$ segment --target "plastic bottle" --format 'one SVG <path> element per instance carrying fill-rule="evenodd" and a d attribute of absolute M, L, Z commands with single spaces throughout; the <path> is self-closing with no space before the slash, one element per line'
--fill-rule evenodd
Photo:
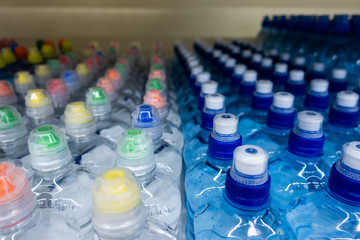
<path fill-rule="evenodd" d="M 225 183 L 226 174 L 232 163 L 234 149 L 242 144 L 242 139 L 240 134 L 237 130 L 238 118 L 232 114 L 223 113 L 217 115 L 214 119 L 214 127 L 209 139 L 209 146 L 207 154 L 197 163 L 187 170 L 185 178 L 185 187 L 187 199 L 187 222 L 186 231 L 187 239 L 194 239 L 194 214 L 199 207 L 208 202 L 221 196 Z"/>
<path fill-rule="evenodd" d="M 20 113 L 25 113 L 25 109 L 23 106 L 16 104 L 18 103 L 18 99 L 13 88 L 13 87 L 9 81 L 1 80 L 0 81 L 0 106 L 4 106 L 9 105 L 15 106 Z"/>
<path fill-rule="evenodd" d="M 321 79 L 315 79 L 310 82 L 310 87 L 307 93 L 306 94 L 304 101 L 304 109 L 306 110 L 310 110 L 315 111 L 321 113 L 324 117 L 324 122 L 327 122 L 328 111 L 328 107 L 330 98 L 330 96 L 328 91 L 329 83 L 327 80 Z"/>
<path fill-rule="evenodd" d="M 326 65 L 322 62 L 314 62 L 312 66 L 312 68 L 310 72 L 309 71 L 309 76 L 308 80 L 310 81 L 314 79 L 326 79 L 325 66 Z"/>
<path fill-rule="evenodd" d="M 247 69 L 246 65 L 242 64 L 237 64 L 234 69 L 234 71 L 231 78 L 231 85 L 236 88 L 238 87 L 239 87 L 243 78 L 243 75 Z M 235 90 L 234 92 L 236 92 L 236 89 Z"/>
<path fill-rule="evenodd" d="M 76 66 L 76 71 L 80 84 L 83 88 L 87 88 L 92 82 L 90 70 L 88 68 L 86 64 L 80 63 Z"/>
<path fill-rule="evenodd" d="M 35 77 L 37 85 L 42 88 L 45 88 L 48 81 L 52 78 L 50 69 L 47 64 L 42 64 L 37 66 L 36 65 L 35 72 Z"/>
<path fill-rule="evenodd" d="M 58 78 L 56 78 L 48 81 L 46 85 L 47 91 L 48 94 L 51 99 L 52 103 L 54 107 L 56 117 L 57 116 L 62 116 L 64 113 L 66 106 L 69 102 L 70 100 L 70 96 L 67 87 L 65 83 L 62 79 Z"/>
<path fill-rule="evenodd" d="M 175 182 L 172 181 L 164 176 L 156 170 L 156 164 L 152 139 L 148 136 L 144 130 L 134 128 L 126 131 L 121 136 L 117 145 L 117 165 L 130 169 L 137 178 L 140 184 L 142 198 L 148 218 L 157 220 L 170 226 L 171 230 L 177 233 L 178 229 L 181 210 L 181 199 L 180 192 Z"/>
<path fill-rule="evenodd" d="M 280 214 L 284 214 L 291 208 L 291 204 L 309 192 L 320 191 L 325 187 L 330 169 L 322 157 L 325 138 L 322 129 L 323 116 L 318 113 L 309 111 L 298 112 L 297 122 L 290 134 L 288 139 L 288 150 L 284 153 L 277 156 L 270 160 L 269 171 L 272 177 L 272 186 L 271 191 L 272 199 L 275 208 L 279 210 Z"/>
<path fill-rule="evenodd" d="M 274 91 L 283 91 L 285 87 L 285 85 L 288 80 L 288 65 L 285 63 L 276 63 L 275 66 L 271 81 L 274 83 Z"/>
<path fill-rule="evenodd" d="M 269 155 L 270 160 L 274 157 L 282 153 L 286 152 L 286 148 L 288 137 L 295 120 L 294 97 L 292 94 L 285 92 L 278 92 L 274 94 L 274 98 L 273 103 L 267 113 L 266 121 L 266 125 L 261 129 L 247 136 L 246 140 L 246 144 L 256 145 L 264 149 Z"/>
<path fill-rule="evenodd" d="M 72 101 L 80 100 L 82 97 L 83 92 L 80 91 L 81 85 L 80 87 L 80 82 L 77 73 L 73 70 L 67 70 L 62 73 L 62 78 L 66 85 L 70 95 Z"/>
<path fill-rule="evenodd" d="M 190 166 L 194 164 L 205 156 L 208 146 L 208 142 L 209 136 L 213 128 L 213 120 L 216 115 L 220 113 L 224 113 L 225 111 L 224 105 L 225 97 L 220 94 L 210 94 L 205 96 L 205 105 L 201 114 L 201 129 L 198 133 L 193 136 L 184 144 L 183 157 L 186 169 L 190 167 Z"/>
<path fill-rule="evenodd" d="M 20 71 L 15 74 L 14 84 L 16 93 L 19 95 L 20 99 L 20 101 L 24 101 L 25 96 L 29 90 L 34 89 L 36 88 L 34 79 L 32 75 L 29 72 L 25 71 Z"/>
<path fill-rule="evenodd" d="M 33 176 L 29 179 L 32 190 L 35 193 L 38 205 L 41 208 L 54 210 L 75 218 L 81 227 L 81 234 L 84 234 L 90 230 L 91 226 L 91 211 L 92 205 L 91 200 L 91 185 L 95 178 L 94 174 L 88 170 L 72 163 L 72 157 L 64 135 L 55 125 L 44 125 L 32 130 L 28 139 L 30 159 L 21 159 L 24 161 L 30 161 L 32 168 L 35 172 Z"/>
<path fill-rule="evenodd" d="M 141 199 L 140 186 L 132 172 L 124 167 L 117 167 L 106 170 L 97 176 L 92 189 L 93 213 L 92 219 L 93 229 L 85 238 L 90 240 L 103 239 L 133 239 L 146 240 L 150 239 L 167 240 L 176 240 L 175 236 L 167 226 L 159 222 L 147 219 L 145 210 Z"/>
<path fill-rule="evenodd" d="M 299 108 L 303 107 L 305 88 L 306 90 L 305 77 L 305 72 L 302 70 L 291 70 L 289 73 L 289 78 L 285 86 L 285 91 L 289 92 L 295 96 L 295 108 Z"/>
<path fill-rule="evenodd" d="M 299 239 L 309 239 L 320 238 L 356 239 L 359 234 L 359 230 L 355 227 L 359 225 L 359 221 L 357 214 L 360 205 L 359 192 L 359 184 L 360 142 L 351 142 L 345 144 L 342 149 L 341 157 L 333 164 L 326 188 L 326 191 L 315 192 L 307 195 L 292 204 L 291 209 L 286 215 L 286 219 Z"/>
<path fill-rule="evenodd" d="M 220 198 L 211 201 L 199 208 L 195 215 L 194 223 L 195 233 L 195 239 L 207 239 L 226 238 L 230 236 L 242 239 L 249 239 L 253 238 L 264 239 L 292 239 L 292 232 L 287 228 L 287 224 L 283 222 L 281 218 L 275 214 L 270 204 L 269 198 L 270 192 L 270 184 L 271 180 L 267 170 L 268 156 L 266 152 L 259 147 L 252 145 L 243 145 L 235 149 L 233 165 L 228 172 L 226 178 L 225 187 Z"/>
<path fill-rule="evenodd" d="M 350 91 L 342 91 L 337 94 L 336 101 L 329 111 L 328 124 L 324 129 L 326 140 L 324 148 L 324 153 L 327 158 L 326 160 L 330 167 L 338 158 L 341 150 L 342 145 L 347 142 L 355 141 L 360 139 L 360 135 L 355 129 L 358 124 L 359 114 L 359 110 L 358 106 L 359 96 L 357 93 Z"/>
<path fill-rule="evenodd" d="M 60 78 L 61 76 L 61 72 L 65 69 L 62 69 L 60 64 L 59 60 L 55 59 L 50 59 L 52 60 L 48 60 L 47 64 L 50 70 L 52 78 Z"/>
<path fill-rule="evenodd" d="M 337 97 L 336 96 L 336 93 L 347 90 L 348 86 L 347 73 L 346 69 L 338 68 L 333 68 L 331 71 L 331 75 L 329 79 L 329 83 L 330 83 L 329 89 L 330 93 L 334 94 L 333 98 Z"/>
<path fill-rule="evenodd" d="M 271 105 L 273 100 L 273 95 L 272 91 L 273 85 L 271 81 L 265 80 L 260 80 L 256 82 L 256 89 L 252 96 L 251 103 L 252 110 L 246 112 L 242 115 L 238 114 L 239 120 L 239 130 L 244 139 L 250 134 L 254 133 L 260 129 L 265 125 L 266 121 L 266 117 L 267 111 Z"/>
<path fill-rule="evenodd" d="M 166 176 L 173 180 L 179 185 L 180 185 L 181 174 L 182 170 L 182 162 L 181 155 L 174 147 L 169 144 L 163 139 L 162 132 L 161 122 L 159 114 L 157 110 L 154 106 L 148 105 L 139 105 L 136 109 L 132 114 L 132 127 L 141 129 L 146 131 L 148 135 L 153 139 L 155 158 L 157 166 L 157 170 Z"/>
<path fill-rule="evenodd" d="M 12 239 L 23 240 L 34 239 L 45 240 L 50 239 L 59 240 L 63 239 L 74 240 L 79 240 L 79 225 L 74 219 L 66 217 L 65 215 L 51 211 L 43 211 L 38 208 L 37 207 L 35 196 L 31 190 L 29 182 L 25 177 L 25 173 L 22 169 L 18 168 L 11 162 L 0 162 L 0 189 L 3 189 L 0 193 L 0 233 L 1 239 Z"/>
<path fill-rule="evenodd" d="M 64 115 L 65 115 L 66 134 L 70 137 L 68 141 L 69 147 L 75 163 L 91 170 L 96 173 L 98 173 L 108 168 L 114 167 L 116 162 L 116 144 L 96 134 L 96 124 L 91 109 L 84 102 L 75 102 L 67 105 Z"/>

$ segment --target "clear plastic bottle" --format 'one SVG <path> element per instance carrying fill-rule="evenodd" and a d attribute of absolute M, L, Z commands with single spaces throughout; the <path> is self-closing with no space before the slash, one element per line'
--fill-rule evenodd
<path fill-rule="evenodd" d="M 75 70 L 67 70 L 62 73 L 62 78 L 66 85 L 72 101 L 74 101 L 82 99 L 83 95 L 84 92 L 79 90 L 81 90 L 81 87 L 79 79 L 77 74 Z"/>
<path fill-rule="evenodd" d="M 76 71 L 81 87 L 86 89 L 92 83 L 91 74 L 89 69 L 86 64 L 82 63 L 78 63 L 76 67 Z"/>
<path fill-rule="evenodd" d="M 50 69 L 47 64 L 43 64 L 36 66 L 35 71 L 35 76 L 36 82 L 39 87 L 44 88 L 47 86 L 47 82 L 52 78 Z"/>
<path fill-rule="evenodd" d="M 24 114 L 25 113 L 25 109 L 23 106 L 16 104 L 18 103 L 18 99 L 13 88 L 13 87 L 9 81 L 4 80 L 0 80 L 0 106 L 4 106 L 9 105 L 15 106 L 20 113 Z"/>
<path fill-rule="evenodd" d="M 184 144 L 183 157 L 186 169 L 194 164 L 205 156 L 208 148 L 208 144 L 209 136 L 213 128 L 213 120 L 216 115 L 220 113 L 225 113 L 224 101 L 225 103 L 225 97 L 220 94 L 210 94 L 205 96 L 205 105 L 201 114 L 201 130 L 193 136 Z"/>
<path fill-rule="evenodd" d="M 328 112 L 328 108 L 330 97 L 328 90 L 329 84 L 328 80 L 322 79 L 313 79 L 310 83 L 310 87 L 308 91 L 305 96 L 304 103 L 304 110 L 308 110 L 315 111 L 321 113 L 324 117 L 324 126 L 327 122 Z"/>
<path fill-rule="evenodd" d="M 275 92 L 280 91 L 284 91 L 285 85 L 288 80 L 289 75 L 288 74 L 288 65 L 285 63 L 276 63 L 275 65 L 273 74 L 271 79 L 274 84 L 274 90 Z"/>
<path fill-rule="evenodd" d="M 98 173 L 105 169 L 114 167 L 116 163 L 116 144 L 113 142 L 96 134 L 96 124 L 91 109 L 84 102 L 75 102 L 68 105 L 64 113 L 65 117 L 66 133 L 70 138 L 68 140 L 69 147 L 75 163 L 91 170 L 96 173 Z"/>
<path fill-rule="evenodd" d="M 31 190 L 29 182 L 25 177 L 25 173 L 22 169 L 18 168 L 11 162 L 0 162 L 0 189 L 3 189 L 0 193 L 0 240 L 27 240 L 31 239 L 46 240 L 50 239 L 57 240 L 67 239 L 70 240 L 79 240 L 79 225 L 74 219 L 53 211 L 43 211 L 37 208 L 36 200 L 34 194 Z"/>
<path fill-rule="evenodd" d="M 36 88 L 34 78 L 29 72 L 25 71 L 20 71 L 15 74 L 14 82 L 15 88 L 16 93 L 19 95 L 20 101 L 22 101 L 23 102 L 26 95 L 29 90 L 34 89 Z"/>
<path fill-rule="evenodd" d="M 175 123 L 181 122 L 180 117 L 177 113 L 168 110 L 167 104 L 166 97 L 162 91 L 158 90 L 149 90 L 145 95 L 143 104 L 155 106 L 159 112 L 161 123 L 162 130 L 163 134 L 162 135 L 162 139 L 177 149 L 179 153 L 182 153 L 184 142 L 184 136 L 180 129 L 179 129 Z"/>
<path fill-rule="evenodd" d="M 59 60 L 55 59 L 52 59 L 47 61 L 47 64 L 50 70 L 52 78 L 59 78 L 61 77 L 61 73 L 63 70 L 61 67 Z"/>
<path fill-rule="evenodd" d="M 239 130 L 244 139 L 249 135 L 257 131 L 265 126 L 266 120 L 266 116 L 267 112 L 271 105 L 273 100 L 273 95 L 272 91 L 273 87 L 273 83 L 268 80 L 260 80 L 256 82 L 256 89 L 252 96 L 251 103 L 252 110 L 246 112 L 242 115 L 238 114 L 239 120 Z"/>
<path fill-rule="evenodd" d="M 272 75 L 273 71 L 273 59 L 271 58 L 263 58 L 261 62 L 261 64 L 258 71 L 259 75 L 259 79 L 266 80 L 271 80 Z"/>
<path fill-rule="evenodd" d="M 148 240 L 154 239 L 161 240 L 174 240 L 176 239 L 172 231 L 166 225 L 154 220 L 147 219 L 145 210 L 141 199 L 140 186 L 132 172 L 124 167 L 117 167 L 106 170 L 97 176 L 92 188 L 93 210 L 93 214 L 92 218 L 93 230 L 84 238 L 88 240 L 107 240 L 114 239 L 125 240 L 129 239 Z"/>
<path fill-rule="evenodd" d="M 333 164 L 327 185 L 325 190 L 308 194 L 293 203 L 290 211 L 286 213 L 286 218 L 298 239 L 355 239 L 359 238 L 360 231 L 357 227 L 360 223 L 358 215 L 360 204 L 360 196 L 359 192 L 360 178 L 359 174 L 360 168 L 360 142 L 350 142 L 343 146 L 341 157 Z"/>
<path fill-rule="evenodd" d="M 91 185 L 95 178 L 95 175 L 87 169 L 79 166 L 72 163 L 72 157 L 64 135 L 55 125 L 45 125 L 40 127 L 33 129 L 30 134 L 28 142 L 30 155 L 29 160 L 27 157 L 22 159 L 24 161 L 30 161 L 32 168 L 35 172 L 33 176 L 29 179 L 32 190 L 35 193 L 39 208 L 54 210 L 75 218 L 81 227 L 81 234 L 84 234 L 91 229 L 91 211 L 92 207 L 91 198 Z"/>
<path fill-rule="evenodd" d="M 240 134 L 237 130 L 238 118 L 232 114 L 223 113 L 217 115 L 214 119 L 214 127 L 209 139 L 209 146 L 207 154 L 200 160 L 186 171 L 185 180 L 185 186 L 187 201 L 187 220 L 186 231 L 187 239 L 194 239 L 194 215 L 198 208 L 204 204 L 213 200 L 221 196 L 225 183 L 226 174 L 231 166 L 233 158 L 233 153 L 236 147 L 240 146 L 242 143 L 242 139 Z"/>
<path fill-rule="evenodd" d="M 58 78 L 56 78 L 48 81 L 46 85 L 47 92 L 51 100 L 54 107 L 55 113 L 58 117 L 62 116 L 66 107 L 70 100 L 70 96 L 67 87 L 65 83 L 62 79 Z"/>
<path fill-rule="evenodd" d="M 94 120 L 96 124 L 97 129 L 100 135 L 116 143 L 118 139 L 122 132 L 130 127 L 131 117 L 130 113 L 128 113 L 126 109 L 123 113 L 119 109 L 115 114 L 120 118 L 116 118 L 111 104 L 108 96 L 103 88 L 99 87 L 92 87 L 87 91 L 86 96 L 86 102 L 91 109 L 94 116 Z"/>
<path fill-rule="evenodd" d="M 330 170 L 322 156 L 325 139 L 322 129 L 323 116 L 319 113 L 308 111 L 298 112 L 297 122 L 289 136 L 288 145 L 288 150 L 284 153 L 278 155 L 270 160 L 269 171 L 272 177 L 272 182 L 271 193 L 274 206 L 280 214 L 284 214 L 291 208 L 291 204 L 310 192 L 321 191 L 325 186 Z"/>
<path fill-rule="evenodd" d="M 247 136 L 245 143 L 258 146 L 264 149 L 269 155 L 269 160 L 276 156 L 282 153 L 286 152 L 286 147 L 289 135 L 294 123 L 295 117 L 295 111 L 293 105 L 294 101 L 294 97 L 292 94 L 285 92 L 279 92 L 274 94 L 274 99 L 272 105 L 268 111 L 266 119 L 266 126 L 255 132 Z"/>
<path fill-rule="evenodd" d="M 319 79 L 326 79 L 325 64 L 322 62 L 314 62 L 310 71 L 309 74 L 308 80 Z"/>
<path fill-rule="evenodd" d="M 142 198 L 148 218 L 157 220 L 166 224 L 176 233 L 177 233 L 180 222 L 179 221 L 182 206 L 180 192 L 176 183 L 166 177 L 157 171 L 152 140 L 146 133 L 144 130 L 134 128 L 126 131 L 123 133 L 118 142 L 117 149 L 117 156 L 118 154 L 117 165 L 120 166 L 125 167 L 131 170 L 137 178 L 140 184 Z"/>
<path fill-rule="evenodd" d="M 303 107 L 304 97 L 306 87 L 305 80 L 305 72 L 302 70 L 291 70 L 289 73 L 289 78 L 285 86 L 285 91 L 290 93 L 294 95 L 295 98 L 294 105 L 296 109 Z"/>
<path fill-rule="evenodd" d="M 136 109 L 132 114 L 132 127 L 141 129 L 146 131 L 147 133 L 152 139 L 154 146 L 155 159 L 157 166 L 157 170 L 169 178 L 173 180 L 180 186 L 182 169 L 182 161 L 181 154 L 171 145 L 164 140 L 162 135 L 162 131 L 161 122 L 159 114 L 157 110 L 154 106 L 148 105 L 139 105 Z"/>
<path fill-rule="evenodd" d="M 324 148 L 324 153 L 326 158 L 326 162 L 331 166 L 339 157 L 340 152 L 343 144 L 347 142 L 355 141 L 360 139 L 360 134 L 356 130 L 357 125 L 358 127 L 359 111 L 358 103 L 359 99 L 359 95 L 357 93 L 350 91 L 342 91 L 337 94 L 336 101 L 329 111 L 328 124 L 324 129 L 326 140 Z"/>
<path fill-rule="evenodd" d="M 252 145 L 243 145 L 235 149 L 233 165 L 228 172 L 226 178 L 225 187 L 222 194 L 219 198 L 213 199 L 199 208 L 195 215 L 194 223 L 195 235 L 195 239 L 219 239 L 223 238 L 246 239 L 293 239 L 292 233 L 285 222 L 277 216 L 269 202 L 270 188 L 270 177 L 267 170 L 268 156 L 266 152 L 259 147 Z"/>
<path fill-rule="evenodd" d="M 47 93 L 44 89 L 33 89 L 28 91 L 26 97 L 25 96 L 26 114 L 28 119 L 28 123 L 29 129 L 32 129 L 39 126 L 47 124 L 51 124 L 55 125 L 60 128 L 64 133 L 65 130 L 64 122 L 60 120 L 55 117 L 55 111 L 50 98 Z"/>

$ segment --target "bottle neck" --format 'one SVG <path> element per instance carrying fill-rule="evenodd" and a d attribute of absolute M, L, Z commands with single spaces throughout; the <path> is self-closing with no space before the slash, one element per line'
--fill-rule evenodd
<path fill-rule="evenodd" d="M 93 141 L 96 136 L 98 136 L 94 133 L 96 132 L 90 132 L 90 133 L 86 135 L 76 136 L 72 136 L 70 137 L 70 141 L 72 141 L 76 143 L 84 143 Z"/>
<path fill-rule="evenodd" d="M 139 182 L 143 187 L 143 185 L 147 185 L 150 182 L 155 178 L 155 168 L 147 172 L 141 176 L 139 176 L 137 177 L 139 181 Z"/>
<path fill-rule="evenodd" d="M 26 232 L 33 228 L 39 220 L 41 212 L 37 210 L 36 206 L 31 214 L 21 221 L 9 227 L 0 229 L 0 236 L 5 236 L 5 240 L 8 235 L 11 238 L 8 239 L 13 239 L 11 237 L 17 234 L 20 231 Z"/>

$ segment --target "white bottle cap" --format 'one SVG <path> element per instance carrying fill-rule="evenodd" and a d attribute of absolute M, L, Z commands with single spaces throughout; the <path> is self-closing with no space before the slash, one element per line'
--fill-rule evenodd
<path fill-rule="evenodd" d="M 221 54 L 220 58 L 220 62 L 221 62 L 225 63 L 229 57 L 227 54 Z"/>
<path fill-rule="evenodd" d="M 347 166 L 358 171 L 360 171 L 360 142 L 358 141 L 354 141 L 344 144 L 343 146 L 341 158 L 342 162 Z"/>
<path fill-rule="evenodd" d="M 305 74 L 303 70 L 291 70 L 289 73 L 289 80 L 294 81 L 304 81 L 304 78 Z"/>
<path fill-rule="evenodd" d="M 253 145 L 244 145 L 237 147 L 234 151 L 234 166 L 237 171 L 247 175 L 258 175 L 262 174 L 267 170 L 268 160 L 268 153 L 265 151 L 260 147 Z"/>
<path fill-rule="evenodd" d="M 202 72 L 196 75 L 196 81 L 200 83 L 202 83 L 210 80 L 211 76 L 209 72 Z"/>
<path fill-rule="evenodd" d="M 282 61 L 289 61 L 290 59 L 290 54 L 291 53 L 286 52 L 282 53 L 280 57 Z"/>
<path fill-rule="evenodd" d="M 286 109 L 291 108 L 293 107 L 294 97 L 295 96 L 290 93 L 286 92 L 278 92 L 274 94 L 273 106 L 277 107 L 278 108 L 282 108 Z"/>
<path fill-rule="evenodd" d="M 188 65 L 190 69 L 191 68 L 195 67 L 199 65 L 199 61 L 194 59 L 195 60 L 192 60 L 188 61 Z"/>
<path fill-rule="evenodd" d="M 336 104 L 343 107 L 356 107 L 358 103 L 359 99 L 359 95 L 356 93 L 352 91 L 340 91 L 342 92 L 338 92 L 336 98 Z"/>
<path fill-rule="evenodd" d="M 182 49 L 181 52 L 183 56 L 187 59 L 191 56 L 192 56 L 192 53 L 189 51 L 185 49 Z"/>
<path fill-rule="evenodd" d="M 276 63 L 275 66 L 275 72 L 280 73 L 286 73 L 288 70 L 288 65 L 285 63 Z"/>
<path fill-rule="evenodd" d="M 203 83 L 202 82 L 201 88 L 201 92 L 205 94 L 213 94 L 217 92 L 218 84 L 216 81 L 207 81 Z"/>
<path fill-rule="evenodd" d="M 277 56 L 278 54 L 278 50 L 274 48 L 272 49 L 270 49 L 270 56 Z"/>
<path fill-rule="evenodd" d="M 225 134 L 233 134 L 237 132 L 238 124 L 238 119 L 235 115 L 228 113 L 223 113 L 216 115 L 213 121 L 213 128 L 216 133 Z"/>
<path fill-rule="evenodd" d="M 244 74 L 243 75 L 243 81 L 246 82 L 255 82 L 257 79 L 257 72 L 253 70 L 246 70 Z"/>
<path fill-rule="evenodd" d="M 219 50 L 213 50 L 213 54 L 212 52 L 213 57 L 217 58 L 220 57 L 221 53 L 221 51 Z"/>
<path fill-rule="evenodd" d="M 234 70 L 236 75 L 243 75 L 246 70 L 247 66 L 246 68 L 246 65 L 242 64 L 238 64 L 236 65 Z"/>
<path fill-rule="evenodd" d="M 273 60 L 270 58 L 263 58 L 261 64 L 262 67 L 271 67 L 273 64 Z"/>
<path fill-rule="evenodd" d="M 326 92 L 328 91 L 329 83 L 327 80 L 323 79 L 315 79 L 310 82 L 310 90 L 316 92 L 322 92 L 320 93 Z"/>
<path fill-rule="evenodd" d="M 259 80 L 258 82 L 257 80 L 256 87 L 256 92 L 266 94 L 272 93 L 273 85 L 273 83 L 271 81 L 267 80 Z"/>
<path fill-rule="evenodd" d="M 332 77 L 336 79 L 346 79 L 347 73 L 346 69 L 345 69 L 336 68 L 332 70 Z"/>
<path fill-rule="evenodd" d="M 187 55 L 186 60 L 189 64 L 190 61 L 198 61 L 197 57 L 193 55 L 191 54 L 193 53 L 191 53 Z"/>
<path fill-rule="evenodd" d="M 315 62 L 313 65 L 313 70 L 317 72 L 323 72 L 325 70 L 325 66 L 324 63 L 320 62 Z"/>
<path fill-rule="evenodd" d="M 303 130 L 308 131 L 319 131 L 321 128 L 323 121 L 323 115 L 319 113 L 312 111 L 302 111 L 297 114 L 297 127 Z"/>
<path fill-rule="evenodd" d="M 242 53 L 242 57 L 250 57 L 252 53 L 251 50 L 244 50 Z"/>
<path fill-rule="evenodd" d="M 252 61 L 255 62 L 261 62 L 262 60 L 262 55 L 258 53 L 256 53 L 252 55 Z"/>
<path fill-rule="evenodd" d="M 225 66 L 229 68 L 233 68 L 235 66 L 236 62 L 237 61 L 233 58 L 230 58 L 226 60 Z"/>
<path fill-rule="evenodd" d="M 210 94 L 205 96 L 205 108 L 214 110 L 218 110 L 224 108 L 224 104 L 225 98 L 222 94 L 214 93 L 216 94 Z"/>
<path fill-rule="evenodd" d="M 305 65 L 306 61 L 305 57 L 297 57 L 294 59 L 295 65 Z"/>
<path fill-rule="evenodd" d="M 232 53 L 235 54 L 239 54 L 240 52 L 240 48 L 236 46 L 235 45 L 232 49 Z"/>
<path fill-rule="evenodd" d="M 196 76 L 197 75 L 203 71 L 203 66 L 199 65 L 196 66 L 191 68 L 191 74 Z"/>

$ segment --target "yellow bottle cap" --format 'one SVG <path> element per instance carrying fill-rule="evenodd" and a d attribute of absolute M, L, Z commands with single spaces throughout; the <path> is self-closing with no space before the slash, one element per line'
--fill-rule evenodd
<path fill-rule="evenodd" d="M 55 50 L 53 46 L 49 44 L 44 44 L 41 49 L 41 52 L 44 57 L 44 58 L 48 59 L 53 58 L 57 55 L 56 54 Z"/>
<path fill-rule="evenodd" d="M 26 85 L 34 83 L 34 79 L 32 75 L 27 71 L 19 71 L 21 72 L 17 72 L 15 78 L 15 85 Z"/>
<path fill-rule="evenodd" d="M 71 52 L 73 51 L 73 47 L 72 42 L 71 42 L 68 40 L 64 40 L 61 45 L 61 48 L 63 52 Z"/>
<path fill-rule="evenodd" d="M 86 75 L 90 74 L 90 72 L 86 64 L 81 63 L 76 66 L 76 71 L 78 75 Z"/>
<path fill-rule="evenodd" d="M 0 69 L 6 68 L 6 64 L 3 58 L 0 56 Z"/>
<path fill-rule="evenodd" d="M 11 64 L 16 63 L 16 57 L 14 53 L 12 52 L 10 48 L 4 48 L 1 53 L 2 57 L 6 64 Z"/>
<path fill-rule="evenodd" d="M 68 104 L 64 113 L 65 117 L 65 121 L 66 123 L 85 124 L 90 122 L 93 121 L 93 114 L 90 107 L 85 103 L 83 102 L 74 102 L 69 104 Z"/>
<path fill-rule="evenodd" d="M 51 74 L 50 68 L 47 66 L 49 65 L 43 64 L 39 65 L 38 65 L 35 70 L 35 71 L 36 76 L 40 77 L 38 76 L 43 77 L 50 76 Z"/>
<path fill-rule="evenodd" d="M 28 55 L 28 62 L 32 64 L 38 64 L 43 62 L 43 58 L 36 48 L 31 48 Z"/>
<path fill-rule="evenodd" d="M 51 100 L 48 95 L 46 91 L 43 89 L 32 89 L 28 91 L 25 98 L 25 102 L 27 107 L 36 108 L 44 107 L 45 106 L 51 104 Z"/>

